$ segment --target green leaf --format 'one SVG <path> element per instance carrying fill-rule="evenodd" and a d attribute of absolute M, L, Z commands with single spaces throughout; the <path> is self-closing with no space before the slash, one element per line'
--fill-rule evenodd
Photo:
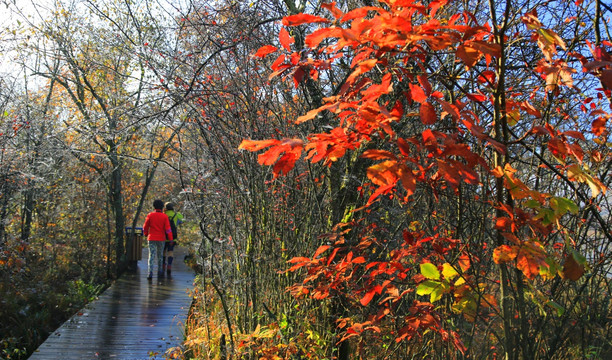
<path fill-rule="evenodd" d="M 438 282 L 433 281 L 429 280 L 425 280 L 427 281 L 421 282 L 417 287 L 417 291 L 416 289 L 417 294 L 422 296 L 431 294 L 436 288 L 440 287 L 440 283 Z"/>
<path fill-rule="evenodd" d="M 565 310 L 565 308 L 559 304 L 551 300 L 550 300 L 545 304 L 551 307 L 557 311 L 557 316 L 561 316 L 564 314 Z"/>
<path fill-rule="evenodd" d="M 282 330 L 283 329 L 287 328 L 288 324 L 288 322 L 286 314 L 282 314 L 281 321 L 279 322 L 279 326 Z"/>
<path fill-rule="evenodd" d="M 563 197 L 555 197 L 550 200 L 550 204 L 556 215 L 560 216 L 565 214 L 569 212 L 576 215 L 579 211 L 579 207 L 571 200 Z"/>
<path fill-rule="evenodd" d="M 443 288 L 440 286 L 439 286 L 432 291 L 430 295 L 430 302 L 433 303 L 441 299 L 443 292 Z"/>
<path fill-rule="evenodd" d="M 445 282 L 444 283 L 431 280 L 427 280 L 417 285 L 417 294 L 423 296 L 430 295 L 430 302 L 433 303 L 441 299 L 442 295 L 449 290 L 449 284 Z"/>
<path fill-rule="evenodd" d="M 573 249 L 569 249 L 571 250 L 571 253 L 575 261 L 580 265 L 584 266 L 588 265 L 587 262 L 587 258 Z"/>
<path fill-rule="evenodd" d="M 421 265 L 420 263 L 421 274 L 426 278 L 432 280 L 439 280 L 440 278 L 440 274 L 437 268 L 434 264 L 428 263 L 422 263 Z"/>

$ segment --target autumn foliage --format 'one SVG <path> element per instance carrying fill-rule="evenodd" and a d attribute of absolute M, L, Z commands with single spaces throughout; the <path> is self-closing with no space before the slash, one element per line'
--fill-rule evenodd
<path fill-rule="evenodd" d="M 277 46 L 265 45 L 253 54 L 256 61 L 272 59 L 270 78 L 291 82 L 296 90 L 312 81 L 327 84 L 330 95 L 294 121 L 295 128 L 308 129 L 305 136 L 244 140 L 239 148 L 258 153 L 258 164 L 270 166 L 274 177 L 291 174 L 307 162 L 337 171 L 349 161 L 357 166 L 364 181 L 351 189 L 359 197 L 329 232 L 320 235 L 321 245 L 310 253 L 289 260 L 287 272 L 300 272 L 303 280 L 288 289 L 294 297 L 341 303 L 344 310 L 334 306 L 339 343 L 348 342 L 364 356 L 374 349 L 400 348 L 415 352 L 432 339 L 452 357 L 476 353 L 475 335 L 489 322 L 496 337 L 488 356 L 533 357 L 536 352 L 554 354 L 555 338 L 537 326 L 554 318 L 552 328 L 574 321 L 576 314 L 560 302 L 572 299 L 581 303 L 585 294 L 568 290 L 605 273 L 610 254 L 604 250 L 593 252 L 582 239 L 587 233 L 611 241 L 612 234 L 599 205 L 608 196 L 607 185 L 610 114 L 603 106 L 610 97 L 612 63 L 608 51 L 610 43 L 570 45 L 557 32 L 544 26 L 536 9 L 525 9 L 513 33 L 493 20 L 483 21 L 475 14 L 460 10 L 450 1 L 387 1 L 345 12 L 335 3 L 324 4 L 322 14 L 294 14 L 283 18 Z M 538 61 L 511 70 L 510 42 L 521 36 Z M 330 80 L 330 70 L 342 67 L 350 69 L 342 80 Z M 303 48 L 297 48 L 293 35 L 300 29 L 307 29 Z M 586 80 L 599 82 L 599 87 L 582 92 L 574 90 Z M 549 345 L 538 348 L 523 344 L 531 335 Z M 556 185 L 543 187 L 542 179 L 548 179 Z M 468 208 L 477 209 L 478 214 L 467 215 Z M 581 104 L 578 110 L 567 106 L 571 103 Z M 520 78 L 523 85 L 509 83 Z M 447 211 L 450 203 L 456 212 Z"/>

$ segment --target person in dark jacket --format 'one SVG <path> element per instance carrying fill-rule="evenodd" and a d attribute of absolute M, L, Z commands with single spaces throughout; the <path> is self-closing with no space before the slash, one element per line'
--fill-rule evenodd
<path fill-rule="evenodd" d="M 166 240 L 164 247 L 163 254 L 163 268 L 167 270 L 167 274 L 171 276 L 171 272 L 173 260 L 173 250 L 178 237 L 176 231 L 173 232 L 172 240 Z M 183 216 L 180 212 L 175 212 L 174 207 L 172 202 L 167 202 L 164 209 L 165 213 L 168 217 L 171 223 L 171 228 L 173 224 L 175 230 L 183 221 Z"/>
<path fill-rule="evenodd" d="M 143 233 L 147 238 L 149 247 L 148 270 L 148 274 L 147 279 L 152 279 L 154 268 L 157 263 L 158 276 L 163 278 L 164 274 L 162 264 L 162 255 L 166 239 L 173 240 L 172 235 L 172 231 L 170 225 L 168 216 L 163 212 L 164 204 L 162 200 L 154 200 L 153 205 L 155 210 L 147 215 L 143 228 Z"/>

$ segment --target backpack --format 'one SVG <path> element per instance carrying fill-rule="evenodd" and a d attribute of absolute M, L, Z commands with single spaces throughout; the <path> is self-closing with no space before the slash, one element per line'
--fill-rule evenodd
<path fill-rule="evenodd" d="M 173 241 L 176 241 L 177 237 L 177 227 L 174 221 L 175 216 L 176 218 L 176 213 L 175 213 L 172 218 L 169 219 L 171 229 L 172 233 Z"/>

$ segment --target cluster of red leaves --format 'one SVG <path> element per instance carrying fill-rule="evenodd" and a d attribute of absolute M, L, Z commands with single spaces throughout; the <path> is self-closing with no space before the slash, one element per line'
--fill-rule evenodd
<path fill-rule="evenodd" d="M 503 184 L 517 204 L 516 208 L 495 204 L 509 215 L 496 219 L 496 227 L 507 243 L 493 250 L 493 258 L 498 264 L 513 263 L 528 279 L 561 266 L 537 238 L 553 231 L 551 227 L 562 216 L 577 207 L 571 200 L 555 197 L 529 188 L 510 165 L 493 167 L 469 145 L 475 143 L 501 154 L 508 152 L 505 145 L 495 140 L 473 110 L 473 103 L 493 103 L 498 79 L 494 60 L 502 54 L 489 25 L 480 25 L 475 17 L 468 13 L 456 14 L 442 21 L 435 16 L 439 9 L 447 5 L 447 0 L 432 1 L 427 5 L 412 0 L 383 2 L 385 7 L 367 6 L 344 13 L 334 3 L 322 5 L 331 15 L 330 19 L 303 13 L 286 17 L 282 20 L 286 28 L 314 23 L 323 26 L 305 36 L 307 51 L 293 50 L 294 41 L 285 27 L 279 33 L 280 48 L 269 45 L 261 48 L 254 56 L 262 58 L 278 52 L 270 77 L 290 78 L 296 87 L 306 78 L 317 80 L 321 73 L 345 56 L 344 49 L 351 49 L 350 72 L 336 95 L 323 99 L 323 104 L 298 118 L 296 125 L 319 118 L 332 127 L 329 131 L 310 134 L 306 139 L 262 140 L 244 140 L 239 148 L 253 151 L 268 149 L 258 157 L 261 164 L 273 166 L 274 175 L 287 174 L 300 158 L 329 165 L 351 151 L 361 149 L 374 140 L 384 140 L 386 148 L 364 150 L 360 156 L 375 162 L 366 171 L 372 189 L 366 207 L 388 194 L 408 202 L 420 184 L 436 193 L 447 187 L 456 191 L 462 183 L 481 185 L 480 173 L 503 179 Z M 325 299 L 333 292 L 366 306 L 375 300 L 380 313 L 363 323 L 342 323 L 347 338 L 369 330 L 377 333 L 381 322 L 393 309 L 393 303 L 411 291 L 422 279 L 412 279 L 411 285 L 402 290 L 392 282 L 409 279 L 406 259 L 414 257 L 416 247 L 412 245 L 393 250 L 389 261 L 375 262 L 341 246 L 321 246 L 312 257 L 292 258 L 290 271 L 306 269 L 308 274 L 302 283 L 291 288 L 293 295 Z M 594 197 L 606 190 L 602 183 L 581 166 L 586 155 L 578 141 L 585 141 L 583 134 L 573 131 L 560 131 L 547 124 L 526 129 L 521 139 L 531 136 L 543 138 L 549 152 L 562 164 L 553 170 L 569 180 L 588 184 Z M 565 49 L 565 43 L 555 32 L 543 27 L 535 11 L 530 11 L 521 18 L 544 55 L 534 70 L 544 80 L 547 93 L 558 94 L 563 87 L 572 87 L 574 70 L 563 60 L 556 57 L 558 48 Z M 430 52 L 452 53 L 468 70 L 480 63 L 478 82 L 481 89 L 449 102 L 429 81 L 426 61 Z M 396 339 L 401 342 L 426 328 L 444 334 L 437 317 L 426 303 L 417 303 Z M 593 48 L 594 62 L 575 54 L 583 62 L 584 70 L 600 78 L 605 93 L 609 96 L 612 75 L 612 57 L 600 48 Z M 509 126 L 516 124 L 523 113 L 538 119 L 543 115 L 521 96 L 508 94 L 504 114 Z M 573 255 L 566 258 L 565 268 L 559 271 L 563 277 L 575 280 L 583 274 Z M 594 136 L 605 134 L 610 115 L 596 109 L 592 114 L 597 117 L 592 126 Z M 396 134 L 393 124 L 400 121 L 419 121 L 419 132 L 409 136 Z M 366 281 L 359 289 L 351 288 L 351 280 L 357 272 Z M 457 299 L 469 298 L 470 286 L 454 289 Z M 522 229 L 533 235 L 519 237 Z M 462 344 L 455 339 L 455 346 L 462 351 Z M 430 238 L 419 236 L 417 242 Z"/>
<path fill-rule="evenodd" d="M 281 53 L 273 64 L 271 76 L 291 76 L 297 86 L 306 74 L 316 80 L 320 71 L 327 69 L 332 61 L 341 56 L 341 50 L 347 46 L 358 51 L 351 64 L 352 72 L 346 80 L 337 96 L 324 99 L 325 103 L 297 119 L 298 124 L 329 113 L 333 113 L 340 124 L 328 132 L 311 134 L 303 143 L 301 139 L 279 140 L 244 140 L 239 148 L 253 151 L 270 147 L 258 157 L 261 164 L 272 165 L 275 176 L 290 171 L 303 151 L 312 162 L 322 161 L 329 164 L 342 157 L 347 151 L 356 149 L 376 137 L 390 137 L 398 151 L 371 150 L 364 153 L 362 157 L 381 161 L 368 169 L 368 177 L 378 188 L 370 197 L 370 204 L 380 195 L 393 191 L 401 183 L 406 199 L 414 193 L 417 182 L 434 184 L 442 182 L 456 189 L 461 182 L 477 185 L 480 180 L 475 168 L 478 164 L 486 168 L 485 162 L 467 145 L 458 140 L 462 130 L 450 135 L 427 128 L 420 135 L 409 138 L 398 137 L 390 125 L 409 116 L 431 127 L 446 117 L 484 141 L 503 152 L 503 146 L 493 140 L 478 123 L 476 115 L 467 108 L 465 102 L 448 103 L 440 91 L 433 91 L 426 74 L 425 63 L 428 51 L 453 51 L 470 67 L 484 57 L 488 65 L 500 52 L 499 45 L 492 43 L 488 26 L 468 25 L 476 20 L 468 14 L 454 15 L 445 25 L 435 18 L 436 13 L 447 1 L 435 1 L 427 6 L 409 2 L 388 2 L 389 10 L 378 7 L 364 7 L 343 14 L 333 3 L 324 5 L 334 17 L 334 21 L 306 14 L 300 14 L 287 17 L 282 21 L 285 26 L 296 26 L 308 23 L 334 24 L 317 30 L 307 36 L 305 41 L 314 53 L 336 53 L 330 60 L 322 61 L 291 51 L 292 40 L 284 28 L 278 37 L 283 50 L 291 54 Z M 420 69 L 416 72 L 388 71 L 378 83 L 367 75 L 378 67 L 385 68 L 391 65 L 383 53 L 396 54 L 403 62 L 414 61 Z M 404 93 L 410 107 L 417 107 L 419 112 L 407 113 L 402 100 L 382 101 L 383 97 L 394 91 L 394 83 L 407 81 L 409 87 Z M 262 57 L 281 50 L 269 45 L 261 48 L 254 56 Z M 481 94 L 467 94 L 472 101 L 486 101 L 487 97 Z M 408 20 L 418 15 L 428 20 L 418 26 Z M 416 155 L 421 151 L 429 152 L 427 159 Z M 335 39 L 329 46 L 322 43 L 325 39 Z"/>
<path fill-rule="evenodd" d="M 450 341 L 462 352 L 466 350 L 455 331 L 445 329 L 442 323 L 442 317 L 431 303 L 412 300 L 415 286 L 426 279 L 414 270 L 423 261 L 442 260 L 460 244 L 458 240 L 442 237 L 438 235 L 427 236 L 421 231 L 403 231 L 403 242 L 389 254 L 389 259 L 371 259 L 369 254 L 376 241 L 368 231 L 356 246 L 348 246 L 344 236 L 350 231 L 355 231 L 356 224 L 339 224 L 333 233 L 323 237 L 334 244 L 320 246 L 311 257 L 295 257 L 289 261 L 292 265 L 287 271 L 291 272 L 301 269 L 306 273 L 303 283 L 292 286 L 288 290 L 296 297 L 310 296 L 315 299 L 343 298 L 350 303 L 360 304 L 365 307 L 373 302 L 378 310 L 373 314 L 368 315 L 366 321 L 358 322 L 350 318 L 338 319 L 338 326 L 345 331 L 341 340 L 363 335 L 384 333 L 395 335 L 395 342 L 417 340 L 425 333 L 429 331 L 439 334 L 444 341 Z M 462 256 L 462 265 L 464 269 L 469 268 L 469 260 Z M 407 301 L 412 304 L 407 310 L 404 305 Z M 460 302 L 463 296 L 456 296 L 455 301 Z"/>

